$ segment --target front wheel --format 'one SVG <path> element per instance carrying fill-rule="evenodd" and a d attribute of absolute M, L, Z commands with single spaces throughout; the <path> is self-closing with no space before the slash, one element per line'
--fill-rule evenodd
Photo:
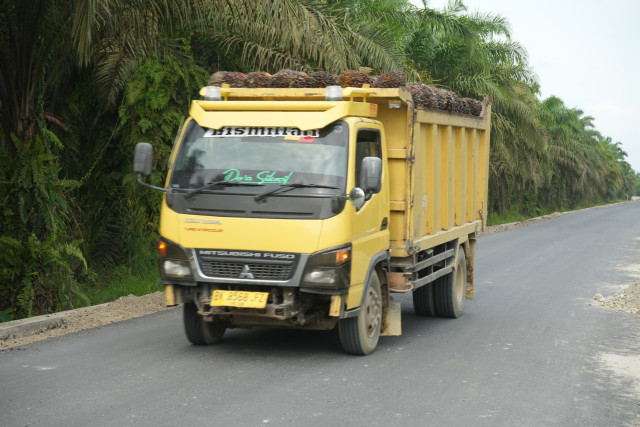
<path fill-rule="evenodd" d="M 227 327 L 227 322 L 218 317 L 214 316 L 212 321 L 206 321 L 204 317 L 198 313 L 197 306 L 193 303 L 185 303 L 184 307 L 183 316 L 185 331 L 187 338 L 192 344 L 199 345 L 209 345 L 221 341 Z"/>
<path fill-rule="evenodd" d="M 379 341 L 382 317 L 382 305 L 380 281 L 377 273 L 373 271 L 366 287 L 364 301 L 357 316 L 340 320 L 339 325 L 339 333 L 342 346 L 346 353 L 356 355 L 367 355 L 373 352 L 376 348 Z"/>

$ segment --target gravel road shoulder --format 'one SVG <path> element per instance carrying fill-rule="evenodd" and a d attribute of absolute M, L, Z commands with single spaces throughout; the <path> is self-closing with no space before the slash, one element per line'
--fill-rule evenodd
<path fill-rule="evenodd" d="M 640 318 L 640 282 L 637 282 L 621 290 L 612 296 L 606 297 L 599 293 L 594 296 L 595 304 L 602 307 L 627 313 L 636 315 Z"/>
<path fill-rule="evenodd" d="M 96 306 L 82 308 L 61 313 L 51 316 L 56 321 L 47 321 L 46 316 L 38 316 L 45 321 L 36 324 L 23 333 L 18 333 L 17 336 L 10 333 L 4 339 L 0 339 L 0 351 L 19 347 L 53 337 L 57 337 L 113 323 L 143 316 L 167 309 L 164 303 L 163 292 L 157 292 L 142 296 L 131 295 L 120 298 L 113 302 Z M 0 324 L 0 326 L 8 325 L 17 321 Z"/>

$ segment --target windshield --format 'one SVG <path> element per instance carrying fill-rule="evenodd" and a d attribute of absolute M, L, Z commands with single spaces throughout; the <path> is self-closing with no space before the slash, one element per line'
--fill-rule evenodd
<path fill-rule="evenodd" d="M 245 127 L 223 128 L 219 130 L 202 128 L 192 121 L 179 150 L 170 183 L 170 188 L 190 190 L 199 188 L 216 181 L 239 183 L 251 183 L 255 185 L 238 186 L 218 185 L 203 191 L 220 193 L 255 194 L 264 192 L 265 188 L 294 184 L 315 184 L 319 186 L 309 188 L 301 185 L 292 193 L 324 193 L 328 191 L 335 194 L 336 190 L 328 187 L 335 187 L 343 192 L 346 184 L 347 163 L 348 127 L 344 122 L 338 121 L 320 130 L 301 131 L 293 128 L 257 128 Z"/>

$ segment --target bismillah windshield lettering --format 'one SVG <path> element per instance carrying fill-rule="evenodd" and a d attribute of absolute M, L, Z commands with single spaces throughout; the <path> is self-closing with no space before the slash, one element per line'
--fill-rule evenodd
<path fill-rule="evenodd" d="M 225 127 L 220 129 L 208 129 L 204 135 L 205 138 L 210 137 L 233 137 L 256 136 L 285 137 L 290 136 L 311 137 L 315 138 L 319 137 L 319 129 L 306 130 L 304 131 L 296 128 L 276 127 Z"/>

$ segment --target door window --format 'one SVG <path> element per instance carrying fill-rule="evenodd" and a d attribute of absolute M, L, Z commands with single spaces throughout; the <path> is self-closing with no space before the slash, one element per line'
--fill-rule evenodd
<path fill-rule="evenodd" d="M 355 170 L 356 186 L 361 187 L 360 178 L 360 174 L 362 159 L 366 157 L 376 157 L 381 158 L 380 132 L 377 130 L 364 129 L 358 131 L 356 143 L 356 161 Z"/>

